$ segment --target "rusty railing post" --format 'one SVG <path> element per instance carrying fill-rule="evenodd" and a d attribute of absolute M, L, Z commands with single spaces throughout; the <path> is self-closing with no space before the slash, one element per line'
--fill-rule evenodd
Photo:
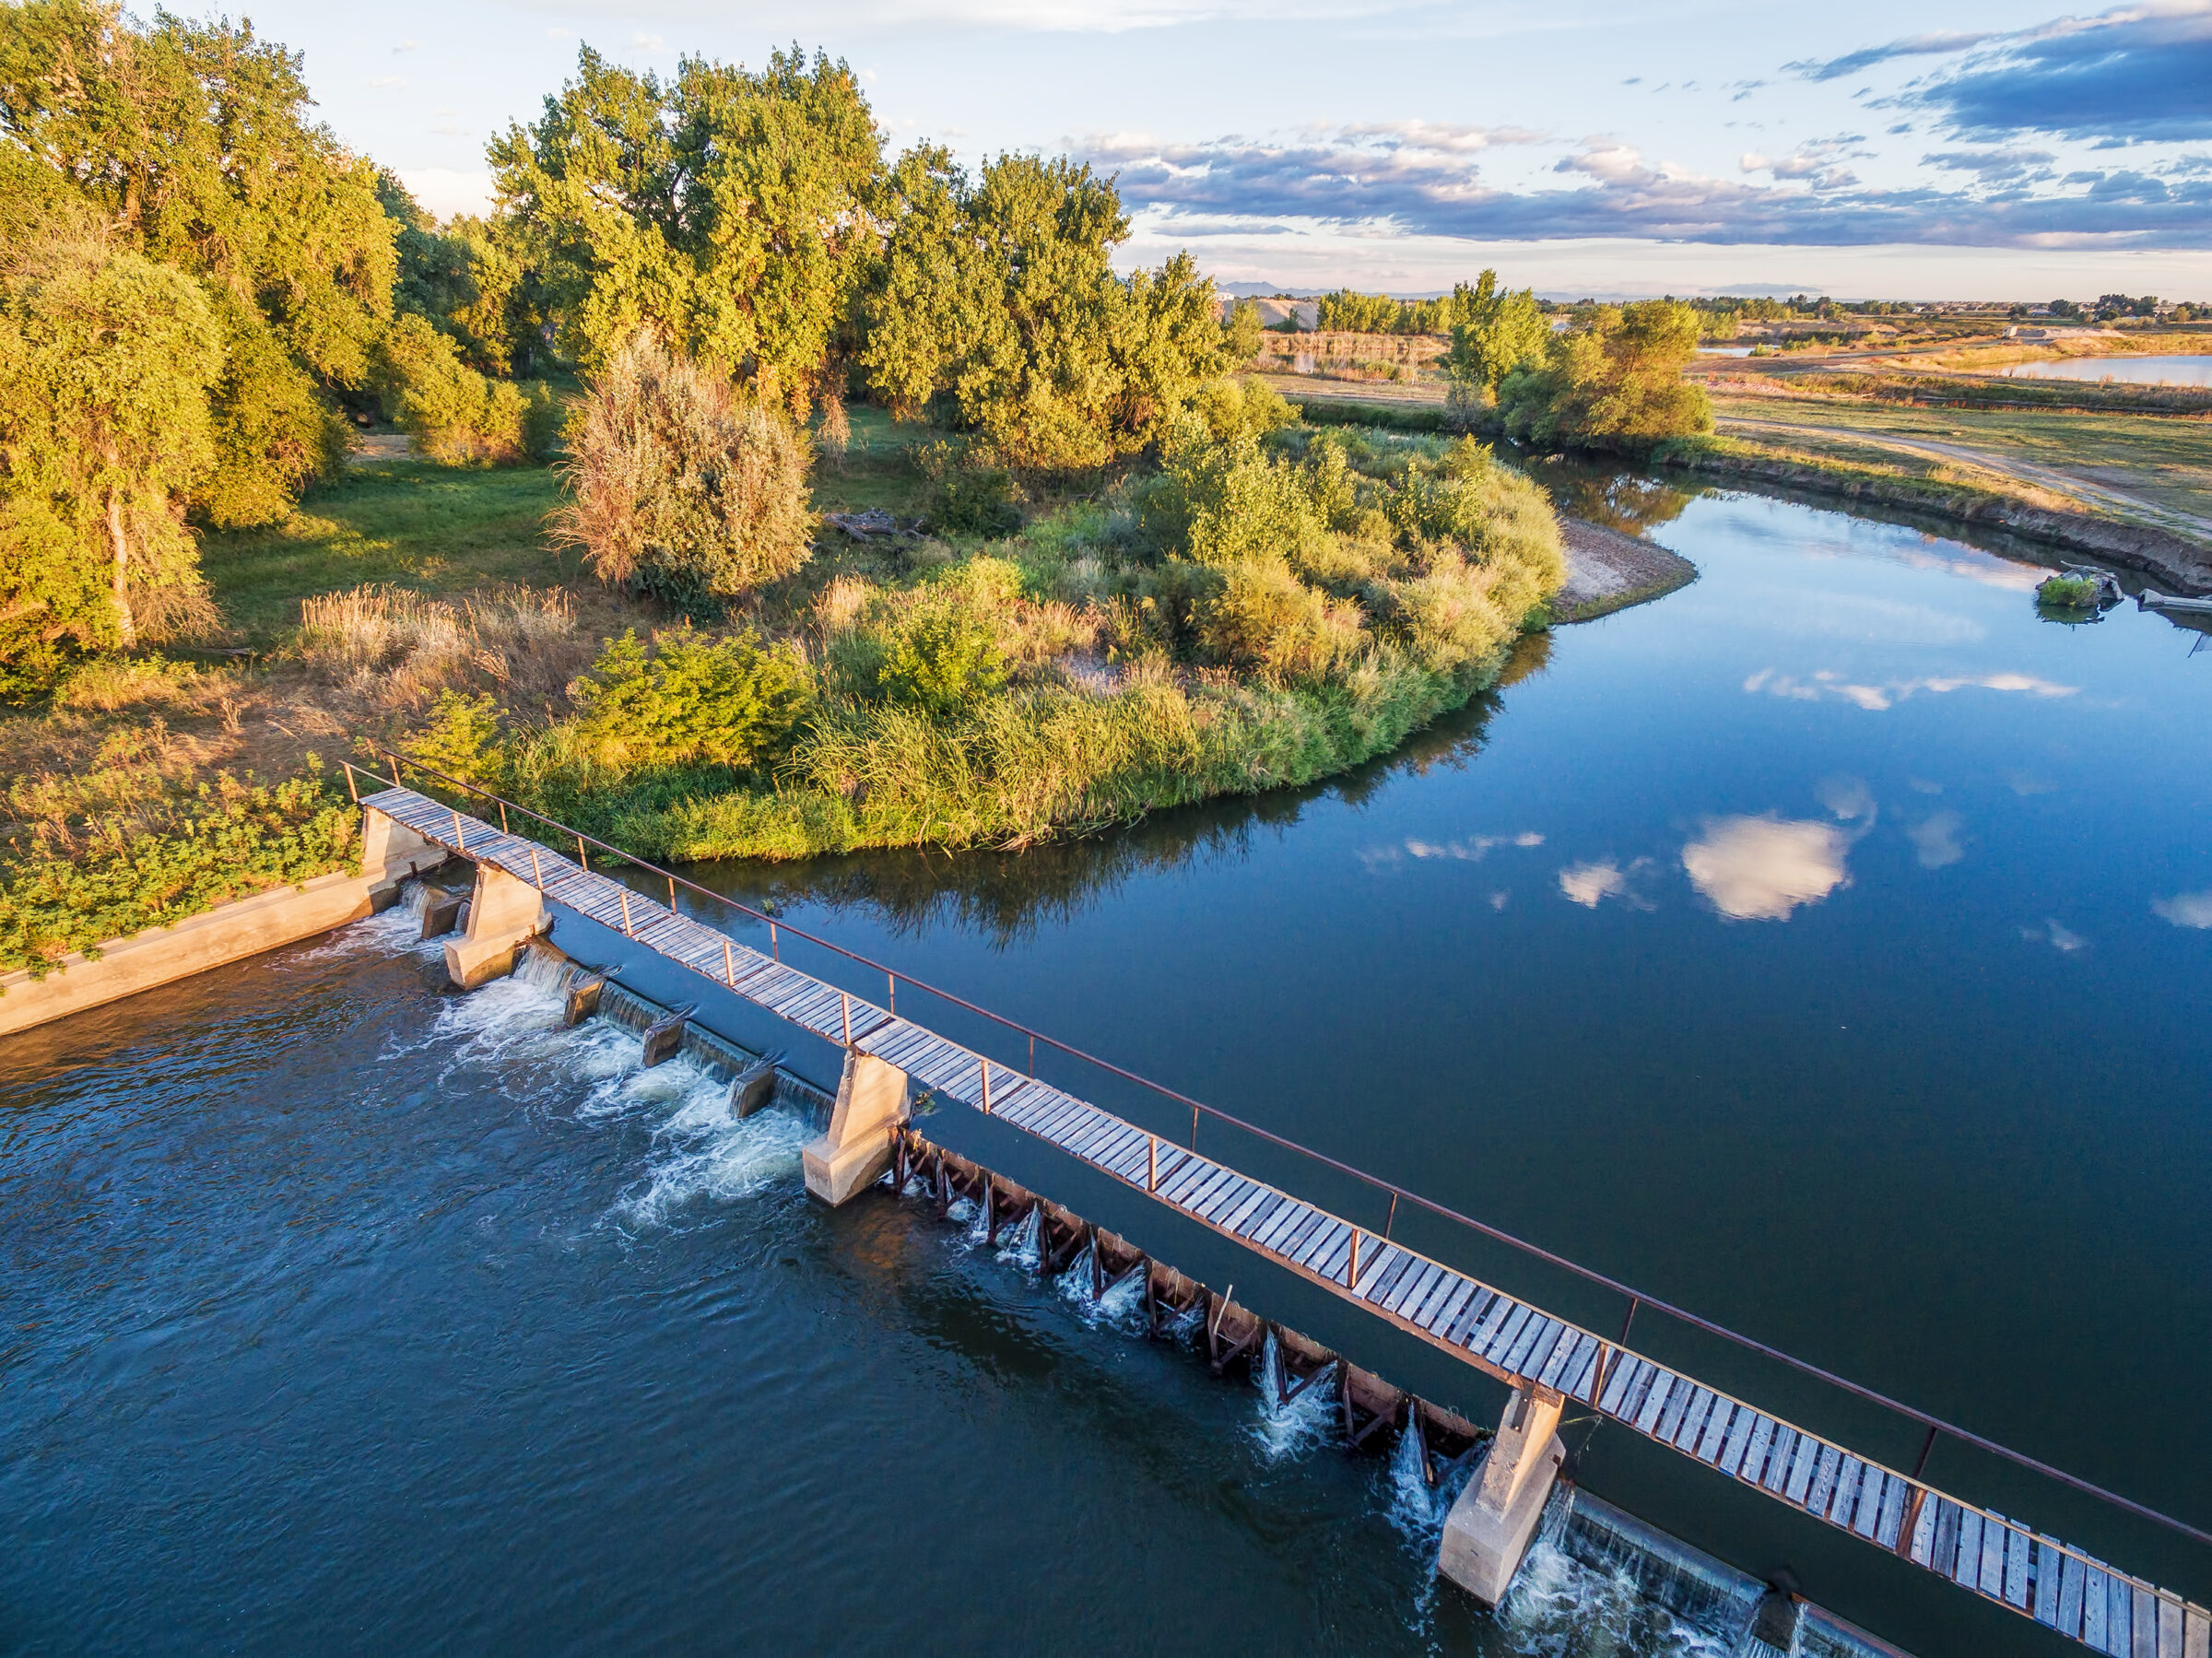
<path fill-rule="evenodd" d="M 734 966 L 734 958 L 730 941 L 725 936 L 723 945 L 725 972 L 725 983 L 734 988 L 735 982 Z"/>
<path fill-rule="evenodd" d="M 465 852 L 462 817 L 456 808 L 451 808 L 453 821 L 454 840 L 455 851 Z"/>
<path fill-rule="evenodd" d="M 542 894 L 545 889 L 539 849 L 534 844 L 530 850 L 534 884 Z"/>
<path fill-rule="evenodd" d="M 840 994 L 843 1045 L 849 1049 L 852 1045 L 851 999 L 849 994 L 841 991 Z"/>
<path fill-rule="evenodd" d="M 991 1114 L 990 1083 L 988 1070 L 988 1059 L 979 1056 L 979 1075 L 981 1082 L 981 1111 L 987 1116 Z"/>
<path fill-rule="evenodd" d="M 1157 1136 L 1147 1134 L 1147 1189 L 1148 1193 L 1158 1194 L 1158 1156 L 1159 1141 Z"/>
<path fill-rule="evenodd" d="M 624 887 L 618 888 L 618 898 L 624 935 L 627 937 L 633 936 L 628 888 Z"/>
<path fill-rule="evenodd" d="M 1360 1233 L 1359 1229 L 1355 1225 L 1350 1228 L 1349 1248 L 1346 1283 L 1347 1288 L 1356 1293 L 1359 1277 L 1359 1244 Z"/>

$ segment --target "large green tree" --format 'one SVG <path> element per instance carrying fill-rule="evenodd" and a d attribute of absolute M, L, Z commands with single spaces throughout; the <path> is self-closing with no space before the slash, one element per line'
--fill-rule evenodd
<path fill-rule="evenodd" d="M 873 391 L 903 417 L 917 417 L 933 398 L 945 397 L 959 422 L 978 431 L 1018 466 L 1062 470 L 1097 467 L 1158 440 L 1203 382 L 1227 367 L 1224 334 L 1216 318 L 1213 288 L 1186 254 L 1124 280 L 1114 273 L 1110 257 L 1130 229 L 1113 182 L 1070 160 L 1013 155 L 993 159 L 972 183 L 944 150 L 924 148 L 902 156 L 893 173 L 894 222 L 865 306 L 865 335 L 859 360 Z"/>
<path fill-rule="evenodd" d="M 18 695 L 52 667 L 57 643 L 70 638 L 82 647 L 129 646 L 190 617 L 201 605 L 194 544 L 183 519 L 184 500 L 217 463 L 209 394 L 222 370 L 221 328 L 202 287 L 174 269 L 86 238 L 19 251 L 0 288 L 0 677 Z"/>
<path fill-rule="evenodd" d="M 620 68 L 584 48 L 575 76 L 528 127 L 517 123 L 489 147 L 500 204 L 527 247 L 562 349 L 586 369 L 598 370 L 646 326 L 700 364 L 751 383 L 759 394 L 803 417 L 841 347 L 852 302 L 876 243 L 871 211 L 883 175 L 879 136 L 855 76 L 819 53 L 810 63 L 794 46 L 756 73 L 695 57 L 682 60 L 673 81 Z"/>
<path fill-rule="evenodd" d="M 1666 300 L 1594 308 L 1585 325 L 1551 337 L 1543 362 L 1508 373 L 1498 396 L 1508 435 L 1517 441 L 1639 449 L 1665 439 L 1712 430 L 1712 406 L 1704 389 L 1684 381 L 1682 371 L 1695 357 L 1700 335 L 1699 314 L 1687 305 Z"/>
<path fill-rule="evenodd" d="M 1453 345 L 1443 362 L 1453 387 L 1491 393 L 1512 370 L 1542 359 L 1549 338 L 1549 326 L 1531 290 L 1500 290 L 1494 269 L 1484 269 L 1475 284 L 1458 284 L 1450 300 Z"/>
<path fill-rule="evenodd" d="M 346 151 L 325 127 L 312 123 L 300 55 L 256 38 L 250 24 L 194 21 L 163 13 L 141 30 L 110 0 L 15 0 L 0 30 L 0 132 L 28 165 L 0 177 L 12 200 L 2 217 L 16 218 L 65 196 L 97 218 L 115 243 L 204 282 L 235 353 L 218 399 L 218 460 L 204 477 L 202 507 L 218 523 L 258 522 L 283 513 L 299 486 L 335 461 L 338 438 L 324 391 L 363 384 L 391 305 L 394 227 L 379 202 L 373 167 Z"/>

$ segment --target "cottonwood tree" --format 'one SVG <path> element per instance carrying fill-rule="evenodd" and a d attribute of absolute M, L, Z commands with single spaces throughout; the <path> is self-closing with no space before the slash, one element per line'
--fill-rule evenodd
<path fill-rule="evenodd" d="M 222 370 L 222 334 L 213 308 L 198 285 L 175 269 L 85 240 L 25 251 L 0 287 L 0 675 L 18 696 L 52 672 L 59 641 L 70 638 L 82 647 L 132 646 L 204 611 L 194 539 L 184 522 L 184 500 L 217 462 L 209 394 Z"/>
<path fill-rule="evenodd" d="M 18 0 L 0 31 L 0 131 L 20 164 L 0 175 L 10 219 L 63 197 L 94 216 L 116 245 L 202 281 L 216 302 L 217 321 L 235 348 L 216 399 L 217 458 L 201 481 L 201 508 L 218 523 L 264 523 L 287 512 L 299 488 L 335 463 L 343 443 L 327 392 L 361 385 L 392 304 L 394 227 L 378 201 L 373 167 L 346 151 L 325 127 L 311 123 L 300 55 L 256 38 L 249 24 L 201 23 L 160 12 L 149 29 L 135 28 L 119 5 L 85 0 Z"/>
<path fill-rule="evenodd" d="M 1551 338 L 1543 363 L 1510 372 L 1499 392 L 1500 406 L 1509 437 L 1542 443 L 1564 442 L 1638 449 L 1667 438 L 1712 430 L 1712 403 L 1703 390 L 1683 380 L 1682 371 L 1695 357 L 1700 335 L 1700 315 L 1687 304 L 1653 300 L 1621 307 L 1595 306 L 1584 325 Z"/>
<path fill-rule="evenodd" d="M 1112 182 L 1067 159 L 1013 155 L 991 159 L 972 182 L 943 149 L 924 147 L 902 156 L 892 173 L 893 225 L 863 308 L 864 330 L 858 362 L 871 388 L 900 418 L 918 418 L 940 397 L 956 423 L 976 431 L 1017 467 L 1063 471 L 1096 468 L 1158 441 L 1203 384 L 1228 366 L 1223 330 L 1216 319 L 1213 287 L 1186 254 L 1124 280 L 1112 270 L 1111 253 L 1128 236 L 1129 223 Z"/>
<path fill-rule="evenodd" d="M 842 62 L 776 52 L 761 72 L 685 57 L 673 81 L 616 66 L 584 48 L 574 77 L 530 125 L 515 124 L 488 149 L 500 201 L 535 271 L 560 349 L 589 370 L 606 367 L 645 326 L 710 370 L 744 381 L 797 418 L 807 414 L 876 241 L 870 209 L 883 177 L 879 136 L 856 78 Z"/>

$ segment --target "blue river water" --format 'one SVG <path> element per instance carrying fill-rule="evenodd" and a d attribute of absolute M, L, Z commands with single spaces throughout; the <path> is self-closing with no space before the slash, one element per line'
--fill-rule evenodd
<path fill-rule="evenodd" d="M 2004 370 L 2005 374 L 2017 377 L 2185 386 L 2212 386 L 2212 354 L 2092 357 L 2022 363 Z"/>
<path fill-rule="evenodd" d="M 2034 566 L 1916 529 L 1758 496 L 1683 496 L 1628 482 L 1584 501 L 1689 557 L 1700 579 L 1662 601 L 1529 642 L 1501 688 L 1395 755 L 1329 787 L 1165 816 L 1121 834 L 1018 854 L 906 855 L 708 872 L 726 889 L 1256 1122 L 2202 1525 L 2212 1443 L 2190 1357 L 2212 1344 L 2204 1019 L 2212 992 L 2212 648 L 2132 606 L 2079 627 L 2037 615 Z M 1668 1654 L 1720 1648 L 1546 1545 L 1499 1617 L 1432 1581 L 1439 1502 L 1394 1457 L 1346 1457 L 1324 1410 L 1279 1410 L 1006 1249 L 890 1197 L 820 1212 L 796 1180 L 805 1123 L 781 1109 L 736 1124 L 688 1063 L 639 1072 L 633 1034 L 601 1024 L 559 1032 L 548 991 L 517 979 L 461 997 L 398 914 L 0 1043 L 0 1649 L 12 1651 L 964 1650 L 1012 1640 L 1095 1651 L 1299 1643 L 1325 1650 Z M 1988 1627 L 1603 1436 L 1580 1449 L 1590 1487 L 1759 1572 L 1789 1567 L 1812 1594 L 1925 1653 L 1971 1650 Z M 1945 1447 L 1929 1471 L 2204 1599 L 2202 1558 Z M 1876 1452 L 1909 1464 L 1919 1437 L 1865 1424 Z"/>

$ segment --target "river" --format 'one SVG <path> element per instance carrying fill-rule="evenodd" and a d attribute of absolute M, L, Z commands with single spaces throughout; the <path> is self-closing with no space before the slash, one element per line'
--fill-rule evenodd
<path fill-rule="evenodd" d="M 2081 381 L 2199 387 L 2212 385 L 2212 354 L 2127 357 L 2122 356 L 2079 358 L 2026 362 L 2002 370 L 2006 376 Z"/>
<path fill-rule="evenodd" d="M 2212 1440 L 2188 1356 L 2212 1342 L 2203 1017 L 2212 989 L 2212 650 L 2133 607 L 2082 627 L 2038 617 L 2034 568 L 1915 529 L 1754 496 L 1688 496 L 1627 479 L 1582 483 L 1583 510 L 1648 529 L 1703 573 L 1666 600 L 1528 642 L 1501 688 L 1393 757 L 1330 787 L 1165 816 L 1126 833 L 1019 855 L 879 855 L 808 867 L 712 871 L 726 888 L 1219 1105 L 2201 1524 Z M 1280 1411 L 910 1200 L 818 1210 L 799 1189 L 800 1121 L 780 1109 L 736 1125 L 687 1063 L 640 1074 L 627 1030 L 554 1031 L 549 994 L 519 980 L 461 997 L 401 914 L 10 1040 L 0 1051 L 0 1648 L 29 1651 L 964 1650 L 1017 1641 L 1082 1651 L 1232 1649 L 1664 1654 L 1719 1649 L 1546 1545 L 1497 1620 L 1431 1581 L 1438 1502 L 1390 1458 L 1347 1458 L 1312 1410 Z M 1601 1439 L 1586 1450 L 1591 1487 L 1761 1571 L 1785 1562 L 1857 1617 L 1941 1643 L 1946 1610 L 1776 1533 L 1771 1548 L 1696 1486 Z M 2205 1596 L 2143 1534 L 2038 1491 L 1995 1486 L 1988 1499 Z M 1940 1451 L 1931 1476 L 1992 1476 Z"/>

